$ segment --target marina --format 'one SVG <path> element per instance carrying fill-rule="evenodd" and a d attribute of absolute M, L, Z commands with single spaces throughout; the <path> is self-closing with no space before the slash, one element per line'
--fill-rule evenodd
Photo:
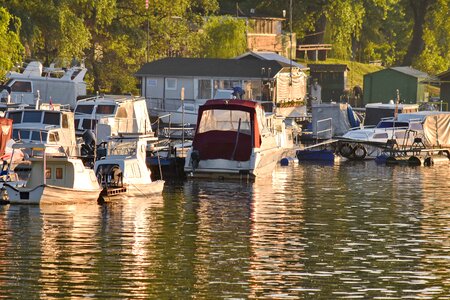
<path fill-rule="evenodd" d="M 257 1 L 253 0 L 119 1 L 0 1 L 0 100 L 0 299 L 375 299 L 379 300 L 428 299 L 450 299 L 450 31 L 447 23 L 450 1 Z"/>

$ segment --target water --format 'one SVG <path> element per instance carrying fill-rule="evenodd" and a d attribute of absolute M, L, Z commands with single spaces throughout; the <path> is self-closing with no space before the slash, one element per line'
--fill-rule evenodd
<path fill-rule="evenodd" d="M 241 183 L 197 181 L 166 185 L 163 195 L 152 199 L 133 200 L 100 206 L 95 204 L 83 205 L 34 207 L 30 206 L 0 206 L 0 298 L 50 298 L 240 299 L 450 299 L 450 167 L 444 166 L 411 168 L 378 166 L 371 162 L 361 163 L 346 163 L 334 166 L 307 165 L 278 167 L 271 178 L 263 178 L 253 184 Z"/>

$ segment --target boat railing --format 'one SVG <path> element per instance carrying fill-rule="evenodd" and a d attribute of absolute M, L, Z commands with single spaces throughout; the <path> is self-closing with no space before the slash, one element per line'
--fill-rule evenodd
<path fill-rule="evenodd" d="M 146 119 L 128 118 L 116 118 L 115 121 L 115 130 L 116 128 L 118 134 L 127 134 L 131 133 L 148 134 L 152 134 L 153 132 L 150 120 Z"/>
<path fill-rule="evenodd" d="M 182 138 L 183 136 L 189 139 L 193 138 L 195 131 L 195 127 L 189 125 L 192 124 L 183 124 L 182 126 L 176 125 L 178 126 L 172 126 L 171 119 L 171 113 L 159 116 L 151 125 L 156 127 L 156 131 L 157 135 L 167 138 Z M 168 126 L 161 128 L 161 123 L 168 124 Z M 169 122 L 162 122 L 162 120 L 168 118 Z"/>
<path fill-rule="evenodd" d="M 330 138 L 333 136 L 332 119 L 333 118 L 325 118 L 327 119 L 322 119 L 317 121 L 316 124 L 316 139 L 321 139 L 320 135 L 323 134 L 325 134 L 324 135 L 323 139 Z M 325 128 L 320 130 L 319 129 L 320 127 L 318 126 L 321 124 L 325 124 L 325 126 L 329 123 L 329 127 L 323 127 Z M 325 133 L 329 133 L 329 137 L 327 134 Z"/>
<path fill-rule="evenodd" d="M 129 100 L 137 100 L 144 99 L 144 98 L 139 96 L 125 95 L 119 95 L 121 96 L 113 95 L 109 95 L 101 94 L 99 95 L 98 95 L 81 99 L 77 100 L 77 103 L 82 102 L 92 101 L 101 100 L 109 100 L 117 102 L 121 102 Z"/>

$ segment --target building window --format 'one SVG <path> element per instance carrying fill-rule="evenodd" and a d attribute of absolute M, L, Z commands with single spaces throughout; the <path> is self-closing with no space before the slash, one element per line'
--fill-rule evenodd
<path fill-rule="evenodd" d="M 55 175 L 56 179 L 63 179 L 63 169 L 61 168 L 56 168 L 55 171 Z"/>
<path fill-rule="evenodd" d="M 212 98 L 211 91 L 211 80 L 207 79 L 199 79 L 198 82 L 198 94 L 197 99 L 210 99 Z"/>
<path fill-rule="evenodd" d="M 176 90 L 177 88 L 177 79 L 173 78 L 166 78 L 165 83 L 166 81 L 166 90 Z"/>

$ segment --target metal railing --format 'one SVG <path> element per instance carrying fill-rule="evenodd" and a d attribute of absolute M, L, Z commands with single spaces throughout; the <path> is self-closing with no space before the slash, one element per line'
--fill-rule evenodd
<path fill-rule="evenodd" d="M 328 132 L 330 133 L 329 137 L 324 136 L 326 137 L 323 138 L 332 138 L 333 134 L 332 122 L 332 118 L 325 118 L 327 119 L 318 120 L 316 123 L 316 139 L 318 139 L 320 138 L 320 134 Z M 325 123 L 329 123 L 329 127 L 325 127 L 325 129 L 319 130 L 319 124 L 327 124 Z"/>

